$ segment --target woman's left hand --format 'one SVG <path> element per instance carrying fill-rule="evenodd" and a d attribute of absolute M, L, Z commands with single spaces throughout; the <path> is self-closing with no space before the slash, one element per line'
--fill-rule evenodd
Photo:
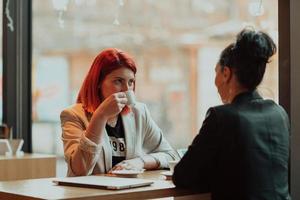
<path fill-rule="evenodd" d="M 115 170 L 136 170 L 138 171 L 143 170 L 144 167 L 144 163 L 141 158 L 135 158 L 133 159 L 125 160 L 115 165 L 109 172 L 110 173 Z"/>

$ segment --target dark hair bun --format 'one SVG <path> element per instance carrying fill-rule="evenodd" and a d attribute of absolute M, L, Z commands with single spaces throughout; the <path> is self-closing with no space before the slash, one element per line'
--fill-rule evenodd
<path fill-rule="evenodd" d="M 222 51 L 219 62 L 223 67 L 225 66 L 236 69 L 234 71 L 239 81 L 242 85 L 250 90 L 254 90 L 261 82 L 263 78 L 265 71 L 266 65 L 269 61 L 269 58 L 276 53 L 276 46 L 272 39 L 264 32 L 258 32 L 253 30 L 247 29 L 243 29 L 237 36 L 236 42 L 229 45 Z"/>
<path fill-rule="evenodd" d="M 265 33 L 258 31 L 258 32 L 253 30 L 245 29 L 244 30 L 240 32 L 237 36 L 237 38 L 236 43 L 234 48 L 236 55 L 236 56 L 240 56 L 243 60 L 250 60 L 254 61 L 259 64 L 260 63 L 266 63 L 268 62 L 270 57 L 276 53 L 276 46 L 271 38 Z"/>

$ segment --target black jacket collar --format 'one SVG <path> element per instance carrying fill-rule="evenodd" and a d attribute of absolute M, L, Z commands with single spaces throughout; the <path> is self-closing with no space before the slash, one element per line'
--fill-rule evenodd
<path fill-rule="evenodd" d="M 245 102 L 257 99 L 262 99 L 262 98 L 255 89 L 254 91 L 249 91 L 243 92 L 235 96 L 232 102 L 234 104 L 242 102 Z"/>

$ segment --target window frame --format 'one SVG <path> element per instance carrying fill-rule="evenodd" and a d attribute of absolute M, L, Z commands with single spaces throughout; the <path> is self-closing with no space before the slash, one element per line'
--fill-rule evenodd
<path fill-rule="evenodd" d="M 6 124 L 13 127 L 13 138 L 24 138 L 24 143 L 23 150 L 26 152 L 32 152 L 31 135 L 31 56 L 32 45 L 31 34 L 31 13 L 32 4 L 31 0 L 3 0 L 3 46 L 3 119 L 2 123 Z M 14 30 L 12 31 L 7 25 L 8 19 L 5 13 L 7 3 L 9 3 L 9 14 L 12 20 Z"/>

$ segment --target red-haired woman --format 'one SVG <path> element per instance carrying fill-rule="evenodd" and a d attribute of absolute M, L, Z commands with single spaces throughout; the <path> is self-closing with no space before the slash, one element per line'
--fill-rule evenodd
<path fill-rule="evenodd" d="M 155 169 L 168 167 L 168 161 L 176 159 L 176 154 L 163 136 L 162 132 L 151 117 L 145 104 L 137 103 L 133 106 L 129 107 L 127 104 L 128 100 L 124 91 L 135 90 L 135 83 L 136 65 L 133 59 L 125 52 L 114 48 L 110 48 L 103 51 L 96 57 L 81 87 L 76 104 L 61 113 L 62 138 L 64 145 L 64 152 L 66 161 L 68 164 L 68 176 L 78 176 L 102 173 L 107 173 L 113 170 L 130 169 Z"/>

